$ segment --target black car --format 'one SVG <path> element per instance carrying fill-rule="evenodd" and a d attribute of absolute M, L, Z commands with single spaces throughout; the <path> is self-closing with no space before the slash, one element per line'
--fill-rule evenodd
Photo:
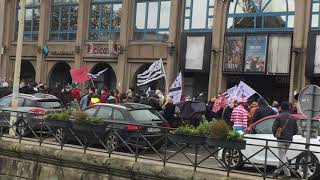
<path fill-rule="evenodd" d="M 165 127 L 169 127 L 169 125 L 165 119 L 161 116 L 159 112 L 146 105 L 133 103 L 124 103 L 119 105 L 111 104 L 97 104 L 84 110 L 88 115 L 101 119 L 104 123 L 100 126 L 104 126 L 103 133 L 97 133 L 104 143 L 109 150 L 117 150 L 117 149 L 129 146 L 130 147 L 147 148 L 151 145 L 156 149 L 160 149 L 164 141 L 163 135 Z M 79 131 L 75 133 L 83 136 L 87 133 L 84 132 L 79 132 Z M 92 143 L 95 139 L 90 137 L 89 140 Z M 68 139 L 73 135 L 67 135 Z"/>

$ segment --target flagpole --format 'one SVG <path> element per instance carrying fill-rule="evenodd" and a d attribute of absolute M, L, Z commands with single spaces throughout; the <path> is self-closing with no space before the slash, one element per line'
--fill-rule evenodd
<path fill-rule="evenodd" d="M 90 78 L 91 81 L 94 88 L 95 88 L 95 85 L 92 78 Z"/>

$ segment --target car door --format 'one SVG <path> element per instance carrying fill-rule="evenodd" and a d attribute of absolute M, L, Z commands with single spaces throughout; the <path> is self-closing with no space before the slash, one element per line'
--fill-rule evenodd
<path fill-rule="evenodd" d="M 276 139 L 273 135 L 272 131 L 272 127 L 275 120 L 275 117 L 271 117 L 259 122 L 255 125 L 252 127 L 252 131 L 248 134 L 245 135 L 247 143 L 246 149 L 242 153 L 247 157 L 249 157 L 254 156 L 249 160 L 253 163 L 263 164 L 265 160 L 265 150 L 263 150 L 266 145 L 267 140 L 276 140 Z M 269 165 L 275 165 L 278 163 L 278 159 L 274 156 L 274 154 L 278 155 L 278 151 L 277 148 L 270 148 L 267 153 L 267 161 Z M 268 146 L 271 147 L 277 147 L 277 142 L 272 141 L 268 141 Z"/>

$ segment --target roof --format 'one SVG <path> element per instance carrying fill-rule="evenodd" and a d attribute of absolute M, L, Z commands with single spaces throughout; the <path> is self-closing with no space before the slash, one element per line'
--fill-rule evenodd
<path fill-rule="evenodd" d="M 20 93 L 19 92 L 18 97 L 21 97 L 29 99 L 37 100 L 52 99 L 59 99 L 56 96 L 48 94 L 41 93 L 37 93 L 32 95 L 30 94 L 26 94 Z M 11 96 L 14 94 L 11 94 L 7 96 Z"/>
<path fill-rule="evenodd" d="M 134 103 L 124 103 L 118 104 L 102 103 L 97 103 L 99 104 L 95 104 L 95 105 L 115 107 L 118 108 L 124 108 L 128 110 L 132 110 L 145 109 L 152 109 L 152 107 L 144 104 Z"/>

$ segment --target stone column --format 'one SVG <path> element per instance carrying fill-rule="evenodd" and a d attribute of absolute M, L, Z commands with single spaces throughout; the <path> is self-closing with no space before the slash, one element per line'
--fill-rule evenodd
<path fill-rule="evenodd" d="M 184 1 L 178 0 L 171 0 L 170 18 L 169 27 L 168 52 L 167 50 L 168 56 L 167 55 L 166 74 L 166 92 L 174 80 L 177 74 L 178 57 L 177 53 L 177 49 L 179 46 L 177 40 L 180 33 L 179 25 L 179 21 L 182 13 L 181 12 L 181 6 L 183 2 Z"/>
<path fill-rule="evenodd" d="M 85 42 L 87 35 L 89 13 L 90 5 L 90 1 L 86 0 L 80 0 L 79 3 L 78 15 L 77 24 L 77 33 L 75 45 L 75 67 L 78 68 L 82 66 L 83 62 L 83 49 L 85 49 Z"/>
<path fill-rule="evenodd" d="M 295 10 L 294 31 L 293 38 L 291 67 L 290 78 L 290 82 L 289 101 L 293 102 L 294 91 L 300 92 L 305 85 L 309 84 L 308 80 L 305 75 L 305 70 L 307 58 L 308 36 L 310 26 L 311 10 L 311 6 L 312 0 L 299 1 L 301 0 L 295 0 Z"/>
<path fill-rule="evenodd" d="M 5 14 L 5 8 L 6 0 L 2 0 L 1 2 L 0 0 L 0 65 L 1 67 L 3 63 L 2 62 L 2 56 L 4 53 L 3 43 L 4 29 L 5 25 L 4 27 L 5 17 L 6 17 Z M 0 76 L 0 80 L 5 77 L 2 77 L 2 74 L 1 73 Z"/>
<path fill-rule="evenodd" d="M 121 15 L 120 34 L 119 44 L 121 48 L 121 51 L 118 57 L 118 62 L 116 75 L 117 79 L 117 84 L 116 86 L 120 93 L 121 92 L 125 92 L 128 87 L 126 87 L 126 80 L 127 80 L 131 79 L 127 76 L 130 74 L 126 73 L 127 69 L 128 51 L 127 52 L 128 46 L 128 42 L 130 30 L 132 26 L 130 26 L 132 23 L 133 18 L 131 18 L 133 13 L 134 1 L 130 0 L 123 0 L 122 3 Z"/>
<path fill-rule="evenodd" d="M 224 1 L 222 0 L 215 0 L 215 2 L 214 7 L 215 7 L 213 27 L 212 38 L 211 59 L 210 67 L 209 82 L 208 98 L 212 97 L 217 95 L 217 93 L 225 89 L 225 83 L 223 79 L 222 71 L 223 55 L 223 49 L 224 39 L 225 29 L 227 21 L 228 12 L 229 0 Z"/>
<path fill-rule="evenodd" d="M 44 61 L 44 56 L 41 50 L 46 44 L 47 40 L 49 39 L 48 34 L 50 26 L 50 12 L 49 14 L 51 7 L 51 0 L 44 0 L 40 1 L 40 11 L 39 30 L 37 47 L 38 49 L 37 54 L 36 72 L 35 82 L 40 82 L 45 83 L 43 82 L 47 79 L 45 74 L 44 73 L 44 69 L 43 65 Z"/>

